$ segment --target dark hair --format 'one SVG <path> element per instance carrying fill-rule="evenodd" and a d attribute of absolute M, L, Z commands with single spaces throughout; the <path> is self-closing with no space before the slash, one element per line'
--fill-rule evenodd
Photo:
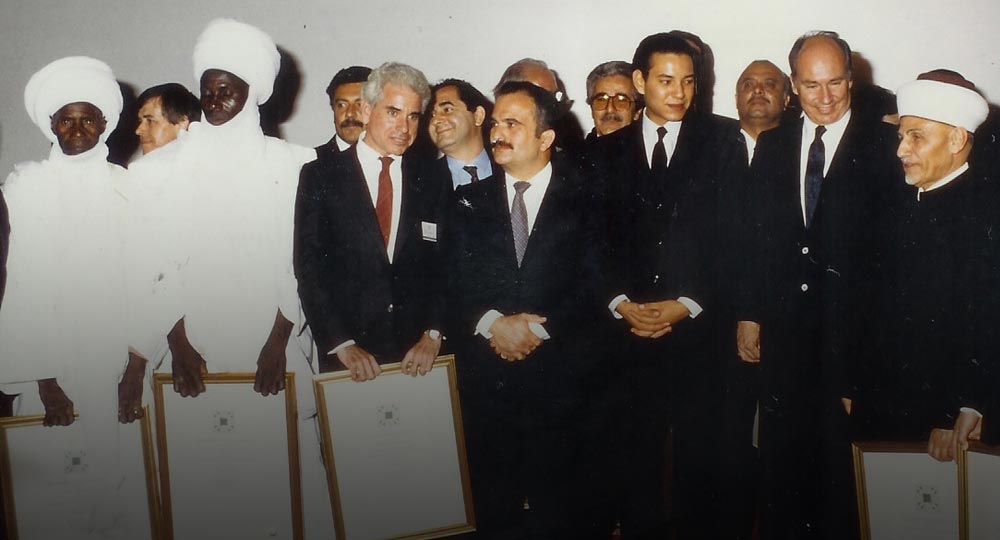
<path fill-rule="evenodd" d="M 354 83 L 362 83 L 367 80 L 372 70 L 371 68 L 363 66 L 353 66 L 344 68 L 337 72 L 330 82 L 326 89 L 326 92 L 331 100 L 332 100 L 337 88 L 343 84 Z"/>
<path fill-rule="evenodd" d="M 461 100 L 466 106 L 469 112 L 475 112 L 476 108 L 482 106 L 486 112 L 486 117 L 489 118 L 494 104 L 481 92 L 468 82 L 460 79 L 452 78 L 441 80 L 431 87 L 432 93 L 432 102 L 437 100 L 434 96 L 438 90 L 447 87 L 455 87 Z"/>
<path fill-rule="evenodd" d="M 633 70 L 630 63 L 623 61 L 609 61 L 597 65 L 588 75 L 586 81 L 586 97 L 588 105 L 592 101 L 596 84 L 600 79 L 613 76 L 624 76 L 631 82 Z M 632 96 L 634 101 L 639 102 L 641 96 L 633 85 Z"/>
<path fill-rule="evenodd" d="M 186 119 L 190 122 L 198 122 L 201 118 L 202 111 L 199 99 L 180 83 L 166 83 L 145 89 L 138 97 L 136 103 L 137 111 L 151 99 L 159 98 L 162 114 L 172 124 L 177 124 Z"/>
<path fill-rule="evenodd" d="M 851 49 L 848 43 L 840 37 L 838 33 L 831 31 L 814 31 L 804 34 L 796 39 L 789 53 L 788 58 L 790 69 L 790 75 L 793 79 L 796 75 L 796 65 L 798 57 L 807 40 L 816 37 L 822 37 L 831 39 L 840 49 L 844 56 L 848 79 L 851 79 L 853 66 Z"/>
<path fill-rule="evenodd" d="M 696 90 L 699 83 L 698 76 L 700 69 L 700 60 L 701 56 L 682 36 L 671 33 L 659 33 L 648 36 L 642 40 L 636 49 L 632 61 L 632 69 L 641 71 L 644 78 L 648 77 L 652 64 L 652 55 L 662 53 L 685 55 L 692 59 L 696 82 Z"/>
<path fill-rule="evenodd" d="M 510 81 L 502 84 L 495 92 L 495 98 L 498 99 L 502 96 L 518 93 L 524 93 L 534 101 L 537 125 L 536 136 L 540 136 L 545 131 L 550 129 L 554 130 L 556 123 L 562 115 L 562 109 L 555 97 L 548 91 L 529 82 L 523 81 Z"/>

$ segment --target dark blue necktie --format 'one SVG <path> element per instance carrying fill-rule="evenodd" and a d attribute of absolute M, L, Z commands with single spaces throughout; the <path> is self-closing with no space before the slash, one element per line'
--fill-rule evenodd
<path fill-rule="evenodd" d="M 805 180 L 806 226 L 810 226 L 818 201 L 822 184 L 825 159 L 825 148 L 822 137 L 826 130 L 825 126 L 817 126 L 815 132 L 815 137 L 809 148 L 806 167 Z"/>

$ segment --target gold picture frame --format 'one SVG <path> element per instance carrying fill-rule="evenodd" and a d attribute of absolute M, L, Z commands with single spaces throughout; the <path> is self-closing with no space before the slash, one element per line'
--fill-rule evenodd
<path fill-rule="evenodd" d="M 444 537 L 475 530 L 475 519 L 458 391 L 454 355 L 437 358 L 430 373 L 415 378 L 402 373 L 399 363 L 381 366 L 382 372 L 375 380 L 362 383 L 352 381 L 348 372 L 340 371 L 314 376 L 324 457 L 337 540 L 419 540 Z M 407 500 L 420 509 L 407 509 L 395 499 Z M 410 470 L 419 470 L 424 478 L 406 474 Z M 429 474 L 435 479 L 433 483 L 425 481 Z"/>
<path fill-rule="evenodd" d="M 255 373 L 209 373 L 202 377 L 207 391 L 194 398 L 181 398 L 172 388 L 172 373 L 159 373 L 154 376 L 154 394 L 156 417 L 157 450 L 162 501 L 162 540 L 185 539 L 199 537 L 233 537 L 242 530 L 249 531 L 238 537 L 275 537 L 302 540 L 304 536 L 299 463 L 295 382 L 293 373 L 286 373 L 284 395 L 264 397 L 253 391 Z M 274 498 L 262 496 L 262 492 L 287 494 L 287 505 L 268 505 Z M 227 505 L 215 514 L 206 514 L 220 504 Z M 284 460 L 288 463 L 275 467 L 266 467 L 266 463 L 276 463 Z M 288 509 L 275 514 L 272 510 L 279 507 Z M 172 445 L 171 437 L 184 441 Z M 213 536 L 211 529 L 224 531 Z M 247 505 L 238 510 L 233 507 L 240 504 Z M 171 419 L 169 414 L 177 414 L 178 418 Z M 197 528 L 197 534 L 187 529 Z"/>
<path fill-rule="evenodd" d="M 971 442 L 968 450 L 960 453 L 958 459 L 961 505 L 963 510 L 961 514 L 961 540 L 994 540 L 1000 533 L 1000 518 L 995 511 L 997 502 L 1000 501 L 1000 447 L 986 445 L 979 442 Z"/>
<path fill-rule="evenodd" d="M 16 504 L 17 500 L 17 491 L 14 485 L 14 477 L 9 434 L 10 430 L 43 426 L 44 415 L 0 417 L 0 481 L 2 492 L 5 537 L 9 540 L 18 540 L 19 536 Z M 162 525 L 160 509 L 159 492 L 156 479 L 152 439 L 152 431 L 149 407 L 145 405 L 143 417 L 139 420 L 140 444 L 145 480 L 145 489 L 151 540 L 161 540 L 160 536 Z M 79 414 L 74 414 L 74 418 L 79 418 Z M 43 429 L 59 429 L 46 427 Z"/>

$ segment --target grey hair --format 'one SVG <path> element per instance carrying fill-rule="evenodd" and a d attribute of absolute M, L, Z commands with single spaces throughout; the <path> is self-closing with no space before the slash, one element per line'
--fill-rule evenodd
<path fill-rule="evenodd" d="M 623 76 L 627 78 L 631 81 L 633 69 L 629 62 L 621 61 L 609 61 L 598 65 L 591 71 L 586 80 L 586 95 L 588 103 L 593 97 L 595 84 L 602 78 L 614 76 Z M 632 96 L 633 100 L 639 100 L 639 95 L 633 86 Z"/>
<path fill-rule="evenodd" d="M 361 91 L 363 99 L 372 106 L 382 99 L 384 88 L 387 84 L 393 84 L 408 87 L 420 96 L 421 102 L 421 111 L 425 110 L 432 96 L 429 82 L 421 71 L 406 64 L 395 62 L 387 62 L 372 71 L 367 80 L 363 83 Z"/>
<path fill-rule="evenodd" d="M 526 67 L 533 66 L 546 71 L 552 74 L 553 79 L 558 81 L 558 78 L 550 67 L 544 61 L 533 58 L 523 58 L 510 65 L 504 72 L 499 81 L 493 90 L 495 94 L 506 82 L 512 82 L 526 81 L 525 75 Z"/>

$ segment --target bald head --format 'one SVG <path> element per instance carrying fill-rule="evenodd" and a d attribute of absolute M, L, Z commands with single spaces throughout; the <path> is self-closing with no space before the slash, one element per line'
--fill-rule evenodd
<path fill-rule="evenodd" d="M 782 113 L 789 102 L 790 84 L 786 75 L 772 62 L 765 60 L 756 60 L 748 65 L 739 77 L 736 87 L 736 105 L 741 126 L 746 131 L 755 139 L 759 133 L 775 127 L 779 124 Z"/>
<path fill-rule="evenodd" d="M 559 89 L 556 75 L 547 65 L 544 61 L 531 58 L 524 58 L 514 63 L 506 69 L 495 89 L 494 92 L 506 82 L 528 82 L 546 90 L 553 94 Z"/>

